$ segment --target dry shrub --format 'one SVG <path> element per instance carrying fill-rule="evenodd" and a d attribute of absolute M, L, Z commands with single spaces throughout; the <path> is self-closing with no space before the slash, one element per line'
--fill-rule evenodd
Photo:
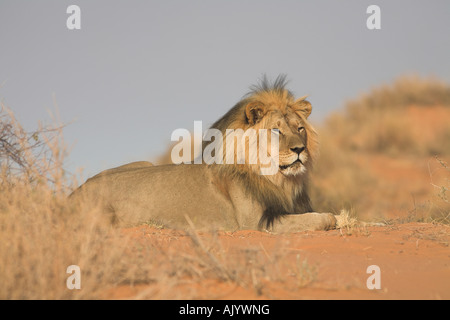
<path fill-rule="evenodd" d="M 97 221 L 94 208 L 77 208 L 68 201 L 67 196 L 75 180 L 64 171 L 63 164 L 66 153 L 62 133 L 63 125 L 41 126 L 35 132 L 27 133 L 11 112 L 2 104 L 0 123 L 3 129 L 1 137 L 0 152 L 1 167 L 0 180 L 0 262 L 0 299 L 56 299 L 91 297 L 100 286 L 121 281 L 121 275 L 126 273 L 121 263 L 121 255 L 125 247 L 118 245 L 125 242 L 113 230 Z M 81 266 L 83 290 L 77 291 L 68 290 L 66 286 L 66 268 L 73 264 Z M 110 264 L 115 267 L 110 271 Z"/>
<path fill-rule="evenodd" d="M 25 186 L 17 186 L 6 192 L 2 192 L 0 199 L 2 203 L 0 218 L 1 227 L 0 232 L 1 243 L 0 248 L 0 275 L 1 279 L 0 298 L 5 299 L 61 299 L 91 297 L 106 285 L 120 282 L 126 273 L 126 269 L 121 270 L 122 266 L 122 253 L 125 249 L 117 234 L 95 221 L 95 213 L 91 211 L 74 211 L 67 203 L 66 199 L 53 194 L 49 190 L 42 187 L 37 187 L 32 189 Z M 82 290 L 68 290 L 66 286 L 67 277 L 66 270 L 69 265 L 79 265 L 82 271 Z"/>
<path fill-rule="evenodd" d="M 384 161 L 399 159 L 407 159 L 411 162 L 426 164 L 431 156 L 438 155 L 444 157 L 449 157 L 450 125 L 443 119 L 439 119 L 441 124 L 435 126 L 431 119 L 435 111 L 439 112 L 438 117 L 448 117 L 449 113 L 445 110 L 450 106 L 450 85 L 432 78 L 420 78 L 415 75 L 398 78 L 393 84 L 380 86 L 361 96 L 346 103 L 343 110 L 331 114 L 322 125 L 317 126 L 321 140 L 321 155 L 316 165 L 312 180 L 312 199 L 316 210 L 338 213 L 342 208 L 353 209 L 360 215 L 377 219 L 385 215 L 386 211 L 398 204 L 398 210 L 403 210 L 406 201 L 417 209 L 420 205 L 413 203 L 413 195 L 408 191 L 409 185 L 405 185 L 403 189 L 394 190 L 386 177 L 375 173 L 370 166 L 378 155 Z M 431 118 L 427 119 L 428 123 L 421 123 L 421 107 Z M 430 209 L 424 216 L 432 214 L 436 209 Z M 423 180 L 424 189 L 430 181 Z"/>
<path fill-rule="evenodd" d="M 422 141 L 420 133 L 416 134 L 414 130 L 421 125 L 408 120 L 406 107 L 415 106 L 424 108 L 434 106 L 450 107 L 450 86 L 434 78 L 427 79 L 416 76 L 405 76 L 398 79 L 391 85 L 384 85 L 374 89 L 358 98 L 347 102 L 343 112 L 332 114 L 324 125 L 324 134 L 332 134 L 337 144 L 344 150 L 381 153 L 391 155 L 403 154 L 420 155 L 448 154 L 450 151 L 445 144 L 439 144 L 450 136 L 448 126 L 436 134 L 432 141 Z"/>
<path fill-rule="evenodd" d="M 57 124 L 57 119 L 53 119 L 56 125 L 50 126 L 43 126 L 40 122 L 38 130 L 31 132 L 26 132 L 25 130 L 15 118 L 13 113 L 2 103 L 0 106 L 0 164 L 1 171 L 0 182 L 2 187 L 19 183 L 28 183 L 33 186 L 49 183 L 52 184 L 56 191 L 61 192 L 64 185 L 63 180 L 64 176 L 64 172 L 61 165 L 66 155 L 66 150 L 65 146 L 61 140 L 63 125 Z"/>
<path fill-rule="evenodd" d="M 370 92 L 363 94 L 357 99 L 347 102 L 347 108 L 350 114 L 357 117 L 363 113 L 370 110 L 388 110 L 405 107 L 413 105 L 424 107 L 436 105 L 450 106 L 450 88 L 448 84 L 434 77 L 424 78 L 417 75 L 407 75 L 399 78 L 391 84 L 387 84 L 373 88 Z"/>
<path fill-rule="evenodd" d="M 67 196 L 76 184 L 75 175 L 69 175 L 63 168 L 64 159 L 67 154 L 62 133 L 63 125 L 56 122 L 50 126 L 39 126 L 38 130 L 28 134 L 10 111 L 3 104 L 0 115 L 0 125 L 3 129 L 1 137 L 0 152 L 1 167 L 0 178 L 0 278 L 0 299 L 72 299 L 97 297 L 107 287 L 119 284 L 150 281 L 149 270 L 143 267 L 141 255 L 136 255 L 128 248 L 129 239 L 119 231 L 103 223 L 102 214 L 94 205 L 71 203 Z M 66 272 L 69 265 L 78 265 L 81 269 L 81 290 L 69 290 L 66 286 L 66 281 L 69 276 Z"/>
<path fill-rule="evenodd" d="M 449 193 L 450 187 L 450 167 L 447 162 L 437 157 L 436 156 L 436 161 L 438 164 L 438 168 L 432 172 L 430 168 L 430 174 L 431 184 L 435 189 L 435 195 L 433 201 L 431 202 L 432 206 L 432 213 L 430 216 L 432 220 L 441 223 L 450 224 L 450 197 Z"/>

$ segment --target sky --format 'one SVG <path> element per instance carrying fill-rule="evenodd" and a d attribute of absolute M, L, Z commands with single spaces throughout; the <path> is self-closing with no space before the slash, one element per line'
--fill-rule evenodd
<path fill-rule="evenodd" d="M 172 131 L 179 128 L 193 129 L 194 121 L 202 121 L 204 130 L 225 113 L 265 74 L 270 78 L 285 73 L 289 81 L 288 88 L 298 96 L 308 95 L 313 107 L 311 122 L 321 123 L 331 111 L 341 109 L 344 103 L 375 86 L 388 83 L 405 74 L 437 77 L 450 83 L 450 0 L 415 1 L 411 0 L 382 1 L 346 0 L 290 0 L 166 0 L 162 1 L 126 0 L 88 0 L 84 1 L 48 0 L 0 0 L 0 99 L 28 130 L 36 129 L 38 122 L 51 123 L 49 113 L 58 110 L 61 121 L 65 123 L 64 138 L 71 150 L 65 166 L 71 173 L 82 168 L 84 179 L 102 170 L 134 161 L 153 160 L 167 149 Z M 373 3 L 380 7 L 381 30 L 369 30 L 365 22 L 372 15 L 365 10 Z M 72 4 L 79 5 L 81 30 L 69 30 L 66 24 L 71 15 L 65 11 Z"/>

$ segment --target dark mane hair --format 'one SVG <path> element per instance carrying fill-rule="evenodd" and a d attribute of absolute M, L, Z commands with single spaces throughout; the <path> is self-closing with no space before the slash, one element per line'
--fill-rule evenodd
<path fill-rule="evenodd" d="M 250 91 L 243 97 L 246 98 L 256 94 L 263 92 L 271 92 L 282 93 L 286 91 L 293 97 L 293 93 L 286 89 L 286 87 L 289 82 L 285 74 L 280 74 L 272 81 L 269 80 L 266 74 L 263 74 L 259 80 L 257 84 L 250 86 Z"/>

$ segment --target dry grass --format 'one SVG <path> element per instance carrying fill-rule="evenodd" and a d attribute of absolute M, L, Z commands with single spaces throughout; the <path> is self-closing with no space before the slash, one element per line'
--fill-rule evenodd
<path fill-rule="evenodd" d="M 336 228 L 341 229 L 351 230 L 359 225 L 359 222 L 354 212 L 355 211 L 351 211 L 343 209 L 344 210 L 341 210 L 340 214 L 336 216 L 337 222 Z"/>
<path fill-rule="evenodd" d="M 435 195 L 431 203 L 433 207 L 433 213 L 430 217 L 433 222 L 443 223 L 446 224 L 450 224 L 450 199 L 448 194 L 450 187 L 450 168 L 447 162 L 437 157 L 436 156 L 436 161 L 439 165 L 437 170 L 433 171 L 432 172 L 430 168 L 430 176 L 431 184 L 435 189 Z M 434 181 L 437 175 L 440 179 L 440 183 Z"/>
<path fill-rule="evenodd" d="M 126 248 L 124 239 L 114 230 L 100 223 L 95 208 L 79 208 L 68 202 L 67 195 L 77 179 L 69 178 L 63 167 L 66 147 L 63 140 L 62 131 L 63 126 L 58 124 L 48 127 L 43 127 L 32 133 L 27 133 L 16 120 L 11 112 L 2 105 L 1 120 L 11 131 L 4 131 L 3 138 L 11 148 L 7 151 L 2 145 L 0 183 L 0 268 L 0 299 L 59 299 L 91 297 L 107 283 L 114 284 L 122 281 L 130 271 L 129 267 L 124 268 L 122 255 Z M 71 264 L 80 265 L 82 272 L 83 290 L 78 292 L 66 289 L 66 268 Z M 109 271 L 111 265 L 115 266 L 113 272 Z"/>

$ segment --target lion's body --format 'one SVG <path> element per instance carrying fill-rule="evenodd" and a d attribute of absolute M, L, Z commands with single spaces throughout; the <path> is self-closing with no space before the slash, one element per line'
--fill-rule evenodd
<path fill-rule="evenodd" d="M 317 145 L 314 130 L 306 120 L 311 110 L 309 102 L 302 98 L 295 101 L 291 93 L 284 89 L 284 83 L 276 82 L 270 89 L 266 84 L 254 91 L 251 96 L 241 101 L 211 127 L 225 133 L 226 129 L 275 129 L 280 131 L 280 148 L 279 152 L 280 166 L 277 173 L 271 176 L 260 175 L 260 166 L 244 164 L 239 165 L 221 164 L 190 164 L 153 166 L 149 163 L 139 162 L 104 171 L 90 179 L 73 194 L 77 198 L 95 200 L 111 213 L 112 220 L 121 225 L 135 225 L 149 222 L 176 228 L 184 228 L 193 224 L 194 228 L 207 230 L 270 229 L 275 232 L 288 232 L 306 230 L 323 230 L 334 228 L 336 220 L 332 214 L 312 213 L 308 192 L 308 175 L 313 161 L 317 153 Z"/>

